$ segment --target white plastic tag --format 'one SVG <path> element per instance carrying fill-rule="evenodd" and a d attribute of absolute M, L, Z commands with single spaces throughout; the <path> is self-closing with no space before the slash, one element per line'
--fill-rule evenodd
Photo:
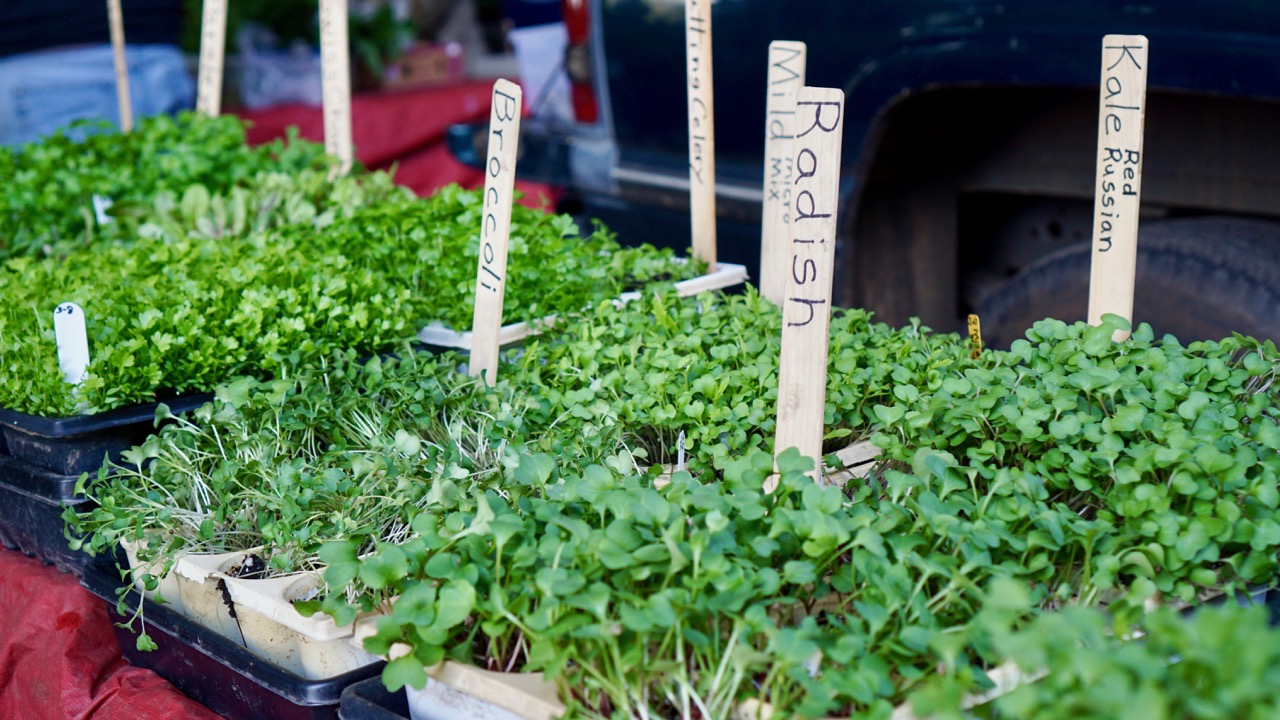
<path fill-rule="evenodd" d="M 58 305 L 54 312 L 54 328 L 60 368 L 67 383 L 77 386 L 82 382 L 89 362 L 89 354 L 84 312 L 80 306 L 71 301 Z"/>
<path fill-rule="evenodd" d="M 686 438 L 685 433 L 682 429 L 678 435 L 677 452 L 677 460 L 676 471 L 678 472 L 686 470 Z"/>
<path fill-rule="evenodd" d="M 113 222 L 113 218 L 107 214 L 108 210 L 113 206 L 114 202 L 109 198 L 95 194 L 92 197 L 92 203 L 96 219 L 99 225 L 104 225 Z"/>

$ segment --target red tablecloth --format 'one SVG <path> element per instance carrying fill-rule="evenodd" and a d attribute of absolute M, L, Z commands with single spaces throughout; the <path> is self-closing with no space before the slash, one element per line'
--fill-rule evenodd
<path fill-rule="evenodd" d="M 52 719 L 137 720 L 216 720 L 220 717 L 183 695 L 153 671 L 128 666 L 122 658 L 103 601 L 82 588 L 76 578 L 10 550 L 0 549 L 0 718 L 28 720 Z"/>
<path fill-rule="evenodd" d="M 444 143 L 445 132 L 451 124 L 488 120 L 493 82 L 488 80 L 466 82 L 455 85 L 397 92 L 358 94 L 352 99 L 352 132 L 356 158 L 370 169 L 390 169 L 394 164 L 396 181 L 423 197 L 448 184 L 456 183 L 469 188 L 480 187 L 484 181 L 481 171 L 463 165 L 451 157 Z M 284 136 L 288 126 L 297 126 L 303 138 L 323 142 L 323 117 L 320 108 L 298 104 L 290 104 L 257 111 L 240 111 L 241 117 L 252 122 L 248 135 L 250 143 L 260 143 Z M 533 207 L 544 207 L 544 198 L 554 199 L 554 191 L 546 185 L 517 181 L 517 187 L 524 195 L 520 202 Z"/>

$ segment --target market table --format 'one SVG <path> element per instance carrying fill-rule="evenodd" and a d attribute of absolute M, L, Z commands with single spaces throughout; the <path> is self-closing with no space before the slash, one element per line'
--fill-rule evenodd
<path fill-rule="evenodd" d="M 452 85 L 388 92 L 361 93 L 352 98 L 352 131 L 357 161 L 372 169 L 389 169 L 394 165 L 396 181 L 423 197 L 446 185 L 455 182 L 469 189 L 483 184 L 483 172 L 460 163 L 451 156 L 444 141 L 448 126 L 458 123 L 484 121 L 489 115 L 493 80 L 471 80 Z M 289 126 L 296 126 L 302 138 L 323 142 L 323 116 L 320 108 L 296 103 L 259 110 L 239 110 L 238 115 L 252 123 L 248 133 L 249 143 L 261 143 L 285 136 Z M 554 199 L 554 191 L 546 185 L 517 181 L 517 187 L 525 194 L 520 202 L 533 207 L 542 207 L 545 198 Z"/>
<path fill-rule="evenodd" d="M 219 716 L 191 700 L 154 672 L 128 665 L 122 657 L 103 601 L 82 588 L 76 578 L 14 551 L 0 548 L 0 718 L 55 718 L 109 720 L 216 720 Z"/>

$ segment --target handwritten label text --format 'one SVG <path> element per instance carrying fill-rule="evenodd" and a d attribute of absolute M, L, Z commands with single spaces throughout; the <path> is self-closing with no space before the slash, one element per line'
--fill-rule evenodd
<path fill-rule="evenodd" d="M 344 0 L 320 0 L 320 28 L 322 72 L 323 120 L 326 151 L 340 160 L 338 171 L 344 174 L 350 170 L 354 160 L 352 139 L 347 9 Z"/>
<path fill-rule="evenodd" d="M 506 80 L 498 80 L 494 85 L 491 106 L 487 161 L 485 166 L 484 213 L 481 230 L 471 342 L 470 375 L 480 375 L 490 386 L 496 382 L 500 344 L 515 176 L 515 168 L 518 148 L 522 102 L 522 92 L 519 86 Z"/>
<path fill-rule="evenodd" d="M 1132 321 L 1137 252 L 1137 236 L 1140 204 L 1148 45 L 1146 37 L 1109 35 L 1103 39 L 1099 96 L 1099 114 L 1092 259 L 1088 313 L 1089 323 L 1098 324 L 1104 314 L 1114 314 Z M 1127 332 L 1117 331 L 1116 339 L 1126 338 Z"/>
<path fill-rule="evenodd" d="M 788 234 L 794 176 L 794 161 L 793 150 L 796 94 L 804 85 L 806 45 L 799 42 L 774 41 L 769 47 L 768 90 L 766 112 L 765 165 L 764 182 L 765 197 L 762 210 L 762 232 L 760 290 L 762 295 L 780 306 L 783 300 Z"/>
<path fill-rule="evenodd" d="M 775 453 L 794 447 L 821 464 L 829 332 L 839 196 L 844 98 L 842 90 L 805 87 L 798 92 L 795 119 L 793 204 L 788 233 L 790 239 L 784 291 L 782 345 L 779 375 L 778 410 Z"/>
<path fill-rule="evenodd" d="M 685 0 L 686 42 L 691 230 L 694 255 L 708 264 L 710 272 L 714 272 L 716 260 L 716 188 L 714 113 L 712 70 L 711 0 Z"/>

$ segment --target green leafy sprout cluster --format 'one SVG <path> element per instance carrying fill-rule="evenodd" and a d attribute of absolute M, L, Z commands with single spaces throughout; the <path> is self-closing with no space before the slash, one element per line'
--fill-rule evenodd
<path fill-rule="evenodd" d="M 93 555 L 112 554 L 119 543 L 133 545 L 140 566 L 149 569 L 133 579 L 151 593 L 184 553 L 250 551 L 264 562 L 266 577 L 318 568 L 317 548 L 324 541 L 349 537 L 373 550 L 373 539 L 402 540 L 434 485 L 447 481 L 491 482 L 503 464 L 514 464 L 514 450 L 494 438 L 517 435 L 521 414 L 501 392 L 478 393 L 479 382 L 457 372 L 461 358 L 413 352 L 406 347 L 398 354 L 359 361 L 351 349 L 305 364 L 296 357 L 281 377 L 265 381 L 244 377 L 219 387 L 213 400 L 186 416 L 175 416 L 162 404 L 156 416 L 161 429 L 116 462 L 107 462 L 96 476 L 82 475 L 75 490 L 93 501 L 93 508 L 79 514 L 70 508 L 64 513 L 70 546 Z M 119 588 L 121 614 L 128 614 L 130 585 Z M 138 648 L 155 647 L 145 632 L 145 619 Z"/>
<path fill-rule="evenodd" d="M 185 115 L 147 120 L 125 137 L 83 127 L 0 155 L 0 173 L 14 180 L 0 197 L 0 406 L 52 416 L 97 412 L 172 394 L 215 389 L 215 400 L 183 418 L 160 409 L 158 434 L 76 486 L 96 507 L 65 514 L 70 545 L 98 555 L 125 541 L 136 546 L 149 590 L 183 553 L 253 549 L 272 573 L 319 572 L 326 591 L 296 607 L 349 624 L 365 613 L 379 618 L 365 648 L 390 659 L 382 676 L 389 687 L 421 686 L 430 667 L 445 658 L 494 670 L 545 673 L 574 717 L 711 719 L 738 715 L 889 718 L 905 703 L 919 715 L 942 718 L 1273 717 L 1278 703 L 1275 633 L 1259 608 L 1241 609 L 1228 600 L 1274 586 L 1280 545 L 1280 419 L 1274 382 L 1280 357 L 1273 344 L 1240 337 L 1186 344 L 1141 325 L 1121 343 L 1110 338 L 1127 324 L 1112 316 L 1096 327 L 1043 320 L 1010 349 L 970 359 L 966 342 L 917 324 L 895 330 L 854 309 L 832 316 L 824 453 L 869 438 L 883 453 L 869 477 L 838 486 L 809 480 L 815 460 L 773 451 L 781 315 L 755 293 L 682 299 L 653 285 L 693 276 L 704 268 L 650 248 L 622 249 L 602 226 L 583 239 L 571 219 L 515 207 L 506 321 L 562 320 L 551 332 L 506 355 L 493 388 L 465 375 L 466 356 L 427 353 L 403 343 L 428 322 L 464 329 L 472 318 L 481 196 L 452 187 L 419 202 L 380 172 L 338 176 L 320 146 L 295 139 L 248 149 L 238 120 Z M 62 381 L 51 330 L 52 307 L 70 299 L 86 309 L 94 364 L 75 394 Z M 994 683 L 1010 667 L 1022 679 L 1013 690 Z M 645 291 L 631 303 L 607 302 L 631 288 Z M 1217 597 L 1227 604 L 1185 613 Z"/>
<path fill-rule="evenodd" d="M 1271 718 L 1280 713 L 1280 698 L 1274 690 L 1280 670 L 1280 634 L 1263 606 L 1242 607 L 1234 603 L 1199 608 L 1190 615 L 1161 607 L 1145 616 L 1140 634 L 1115 623 L 1101 609 L 1076 606 L 1039 616 L 1019 627 L 1015 622 L 1026 598 L 1025 588 L 1007 582 L 999 587 L 1005 599 L 1000 603 L 989 603 L 975 623 L 989 639 L 994 659 L 1022 669 L 1035 682 L 1025 682 L 984 704 L 964 708 L 960 699 L 968 687 L 959 676 L 938 675 L 912 696 L 916 715 L 946 720 L 1107 718 L 1171 720 L 1177 718 Z"/>
<path fill-rule="evenodd" d="M 688 467 L 696 472 L 713 470 L 728 459 L 755 448 L 771 448 L 775 429 L 782 312 L 750 287 L 741 295 L 702 294 L 694 303 L 667 293 L 650 293 L 625 306 L 600 303 L 558 335 L 528 343 L 517 360 L 516 372 L 537 386 L 555 413 L 570 416 L 562 421 L 586 437 L 614 435 L 650 464 L 676 465 L 683 434 Z M 941 386 L 944 378 L 971 364 L 966 349 L 953 334 L 936 336 L 917 322 L 899 330 L 873 320 L 862 310 L 836 310 L 831 322 L 825 418 L 827 453 L 871 435 L 876 403 L 893 401 L 895 392 L 928 392 Z"/>
<path fill-rule="evenodd" d="M 189 112 L 173 117 L 160 115 L 142 119 L 131 133 L 110 132 L 109 123 L 80 123 L 37 142 L 14 148 L 0 148 L 0 176 L 7 179 L 0 197 L 0 260 L 19 256 L 62 257 L 102 241 L 132 241 L 140 218 L 159 196 L 179 197 L 196 186 L 213 195 L 223 196 L 238 189 L 252 192 L 274 175 L 326 171 L 334 164 L 320 145 L 299 140 L 294 132 L 285 140 L 247 147 L 243 123 L 232 115 L 215 118 Z M 99 223 L 95 195 L 108 221 Z"/>
<path fill-rule="evenodd" d="M 1258 630 L 1256 613 L 1223 610 L 1185 623 L 1158 607 L 1180 607 L 1274 583 L 1279 537 L 1276 533 L 1276 347 L 1242 338 L 1184 346 L 1141 325 L 1127 341 L 1113 343 L 1114 318 L 1096 328 L 1045 320 L 1011 349 L 970 360 L 963 340 L 914 325 L 895 331 L 854 310 L 834 317 L 826 429 L 831 444 L 870 436 L 885 454 L 871 477 L 840 487 L 816 485 L 804 474 L 814 462 L 789 451 L 774 461 L 767 423 L 775 416 L 777 310 L 750 292 L 736 297 L 649 295 L 624 306 L 597 304 L 576 321 L 506 357 L 494 389 L 463 377 L 460 356 L 414 354 L 369 363 L 389 390 L 369 391 L 351 355 L 292 373 L 288 385 L 252 384 L 225 391 L 195 419 L 170 425 L 117 476 L 86 483 L 100 509 L 69 521 L 98 550 L 118 539 L 154 538 L 160 553 L 190 551 L 229 531 L 257 533 L 242 546 L 266 545 L 279 572 L 322 566 L 327 594 L 297 606 L 347 624 L 366 611 L 384 614 L 365 648 L 391 658 L 382 676 L 390 687 L 422 684 L 428 667 L 445 658 L 497 670 L 546 672 L 574 717 L 724 718 L 752 698 L 790 716 L 888 718 L 903 702 L 943 717 L 1036 717 L 1053 703 L 1091 703 L 1081 665 L 1089 648 L 1124 643 L 1111 659 L 1123 676 L 1114 693 L 1152 693 L 1151 677 L 1181 677 L 1174 645 L 1128 640 L 1143 634 L 1216 633 L 1208 647 L 1227 647 L 1223 633 Z M 1204 706 L 1180 717 L 1215 717 L 1251 698 L 1216 696 L 1201 684 L 1158 699 L 1172 708 L 1191 696 Z M 1039 681 L 975 707 L 964 698 L 992 689 L 991 673 L 1010 661 Z M 174 521 L 159 514 L 193 507 L 194 476 L 210 487 L 224 513 Z M 245 458 L 215 447 L 238 432 L 234 443 L 280 454 L 235 482 Z M 688 470 L 660 476 L 681 430 L 688 445 Z M 359 442 L 326 431 L 354 415 L 370 419 Z M 1266 677 L 1265 651 L 1239 657 L 1241 677 Z M 137 522 L 137 495 L 156 504 Z M 1060 642 L 1031 650 L 1046 632 Z M 304 496 L 323 511 L 294 507 Z M 776 468 L 778 490 L 763 490 Z M 280 432 L 294 426 L 306 441 Z"/>
<path fill-rule="evenodd" d="M 873 440 L 893 461 L 914 462 L 925 452 L 950 477 L 983 491 L 1006 483 L 1033 484 L 1038 506 L 1026 515 L 1050 523 L 1027 539 L 1047 549 L 1058 545 L 1059 527 L 1093 525 L 1109 530 L 1109 539 L 1091 544 L 1082 562 L 1080 590 L 1093 598 L 1108 599 L 1124 575 L 1143 598 L 1163 593 L 1189 603 L 1204 589 L 1268 581 L 1275 575 L 1280 499 L 1280 418 L 1272 385 L 1277 371 L 1275 345 L 1238 337 L 1182 345 L 1170 335 L 1156 341 L 1149 326 L 1141 325 L 1127 342 L 1113 343 L 1110 336 L 1123 321 L 1113 317 L 1095 327 L 1040 321 L 990 368 L 971 368 L 943 382 L 939 391 L 877 408 L 886 426 Z"/>
<path fill-rule="evenodd" d="M 180 394 L 205 392 L 242 374 L 266 379 L 278 375 L 293 355 L 316 358 L 349 348 L 366 355 L 391 347 L 432 322 L 467 330 L 472 319 L 482 211 L 480 193 L 450 187 L 419 201 L 381 172 L 330 179 L 330 164 L 317 147 L 298 141 L 248 151 L 238 120 L 185 115 L 176 120 L 158 117 L 128 136 L 91 136 L 76 142 L 63 135 L 0 157 L 16 172 L 5 213 L 13 220 L 12 252 L 0 272 L 0 407 L 50 417 L 90 414 Z M 514 208 L 504 320 L 510 323 L 569 313 L 636 288 L 698 275 L 704 268 L 648 246 L 623 249 L 602 226 L 583 239 L 572 219 L 518 206 Z M 72 390 L 59 370 L 52 318 L 54 308 L 71 300 L 85 311 L 91 361 L 83 384 Z M 114 222 L 102 224 L 69 205 L 115 191 Z M 101 164 L 93 173 L 67 174 L 47 168 L 72 154 Z M 44 253 L 31 248 L 58 246 L 71 236 L 76 251 Z M 115 240 L 91 239 L 108 231 Z M 209 147 L 186 148 L 204 139 Z"/>

